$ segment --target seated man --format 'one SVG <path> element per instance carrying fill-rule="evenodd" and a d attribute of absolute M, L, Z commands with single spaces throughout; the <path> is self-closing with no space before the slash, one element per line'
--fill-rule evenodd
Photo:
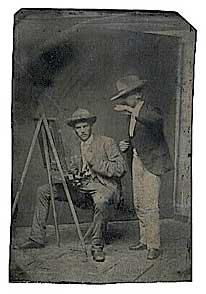
<path fill-rule="evenodd" d="M 103 250 L 104 243 L 103 236 L 107 218 L 107 211 L 110 204 L 115 203 L 119 200 L 120 192 L 120 178 L 125 174 L 125 166 L 123 158 L 113 139 L 105 136 L 95 136 L 92 132 L 92 126 L 96 120 L 96 116 L 92 116 L 86 109 L 77 109 L 68 121 L 68 125 L 71 126 L 79 139 L 78 146 L 72 146 L 71 163 L 70 167 L 72 173 L 77 181 L 76 185 L 69 185 L 71 196 L 75 204 L 81 207 L 87 206 L 92 203 L 94 210 L 94 215 L 92 229 L 92 253 L 94 261 L 104 261 L 105 258 Z M 45 246 L 46 226 L 50 202 L 50 195 L 49 184 L 38 187 L 37 196 L 37 202 L 34 215 L 30 236 L 28 241 L 20 246 L 21 249 L 36 248 L 40 248 Z M 66 196 L 62 198 L 63 187 L 62 183 L 57 183 L 52 186 L 56 200 L 66 200 Z"/>

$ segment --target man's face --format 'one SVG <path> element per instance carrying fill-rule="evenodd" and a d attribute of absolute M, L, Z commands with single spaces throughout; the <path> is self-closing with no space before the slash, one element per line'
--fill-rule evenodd
<path fill-rule="evenodd" d="M 91 135 L 92 131 L 92 127 L 89 123 L 85 122 L 80 122 L 75 124 L 74 128 L 76 135 L 81 139 L 79 140 L 86 141 L 87 141 Z"/>

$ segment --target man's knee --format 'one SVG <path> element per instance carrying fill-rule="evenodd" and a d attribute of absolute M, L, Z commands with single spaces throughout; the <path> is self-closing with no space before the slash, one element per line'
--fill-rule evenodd
<path fill-rule="evenodd" d="M 94 198 L 94 202 L 95 206 L 97 209 L 102 211 L 103 210 L 107 209 L 108 205 L 108 199 L 105 199 L 107 198 L 103 196 L 105 195 L 100 194 L 96 194 Z"/>

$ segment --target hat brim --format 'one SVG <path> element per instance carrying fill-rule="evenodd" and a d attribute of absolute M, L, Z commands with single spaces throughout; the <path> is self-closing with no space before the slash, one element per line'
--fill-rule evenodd
<path fill-rule="evenodd" d="M 91 116 L 93 117 L 86 118 L 72 119 L 72 118 L 67 120 L 67 124 L 72 127 L 76 126 L 74 125 L 81 122 L 87 122 L 91 124 L 94 124 L 95 123 L 97 118 L 96 116 Z"/>
<path fill-rule="evenodd" d="M 119 91 L 116 95 L 110 98 L 110 101 L 112 101 L 116 100 L 120 98 L 124 98 L 125 96 L 125 99 L 128 95 L 129 94 L 135 90 L 140 89 L 138 90 L 142 89 L 147 81 L 148 80 L 141 80 L 142 83 L 140 85 L 128 88 L 124 90 Z"/>

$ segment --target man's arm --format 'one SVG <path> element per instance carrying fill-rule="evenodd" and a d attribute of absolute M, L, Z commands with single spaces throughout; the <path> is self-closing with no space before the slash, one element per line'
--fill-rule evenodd
<path fill-rule="evenodd" d="M 113 139 L 109 138 L 106 139 L 108 140 L 104 142 L 105 151 L 107 156 L 107 160 L 103 159 L 101 159 L 92 154 L 90 158 L 86 158 L 92 170 L 97 173 L 103 176 L 110 177 L 119 177 L 123 176 L 126 171 L 126 168 L 124 160 L 116 144 Z"/>
<path fill-rule="evenodd" d="M 143 123 L 155 123 L 162 120 L 162 115 L 160 109 L 156 107 L 152 107 L 151 105 L 147 104 L 146 104 L 142 112 L 141 109 L 136 118 L 139 121 Z"/>
<path fill-rule="evenodd" d="M 77 175 L 79 173 L 79 169 L 77 163 L 77 155 L 73 155 L 73 153 L 70 157 L 69 166 L 69 170 L 72 174 Z"/>

